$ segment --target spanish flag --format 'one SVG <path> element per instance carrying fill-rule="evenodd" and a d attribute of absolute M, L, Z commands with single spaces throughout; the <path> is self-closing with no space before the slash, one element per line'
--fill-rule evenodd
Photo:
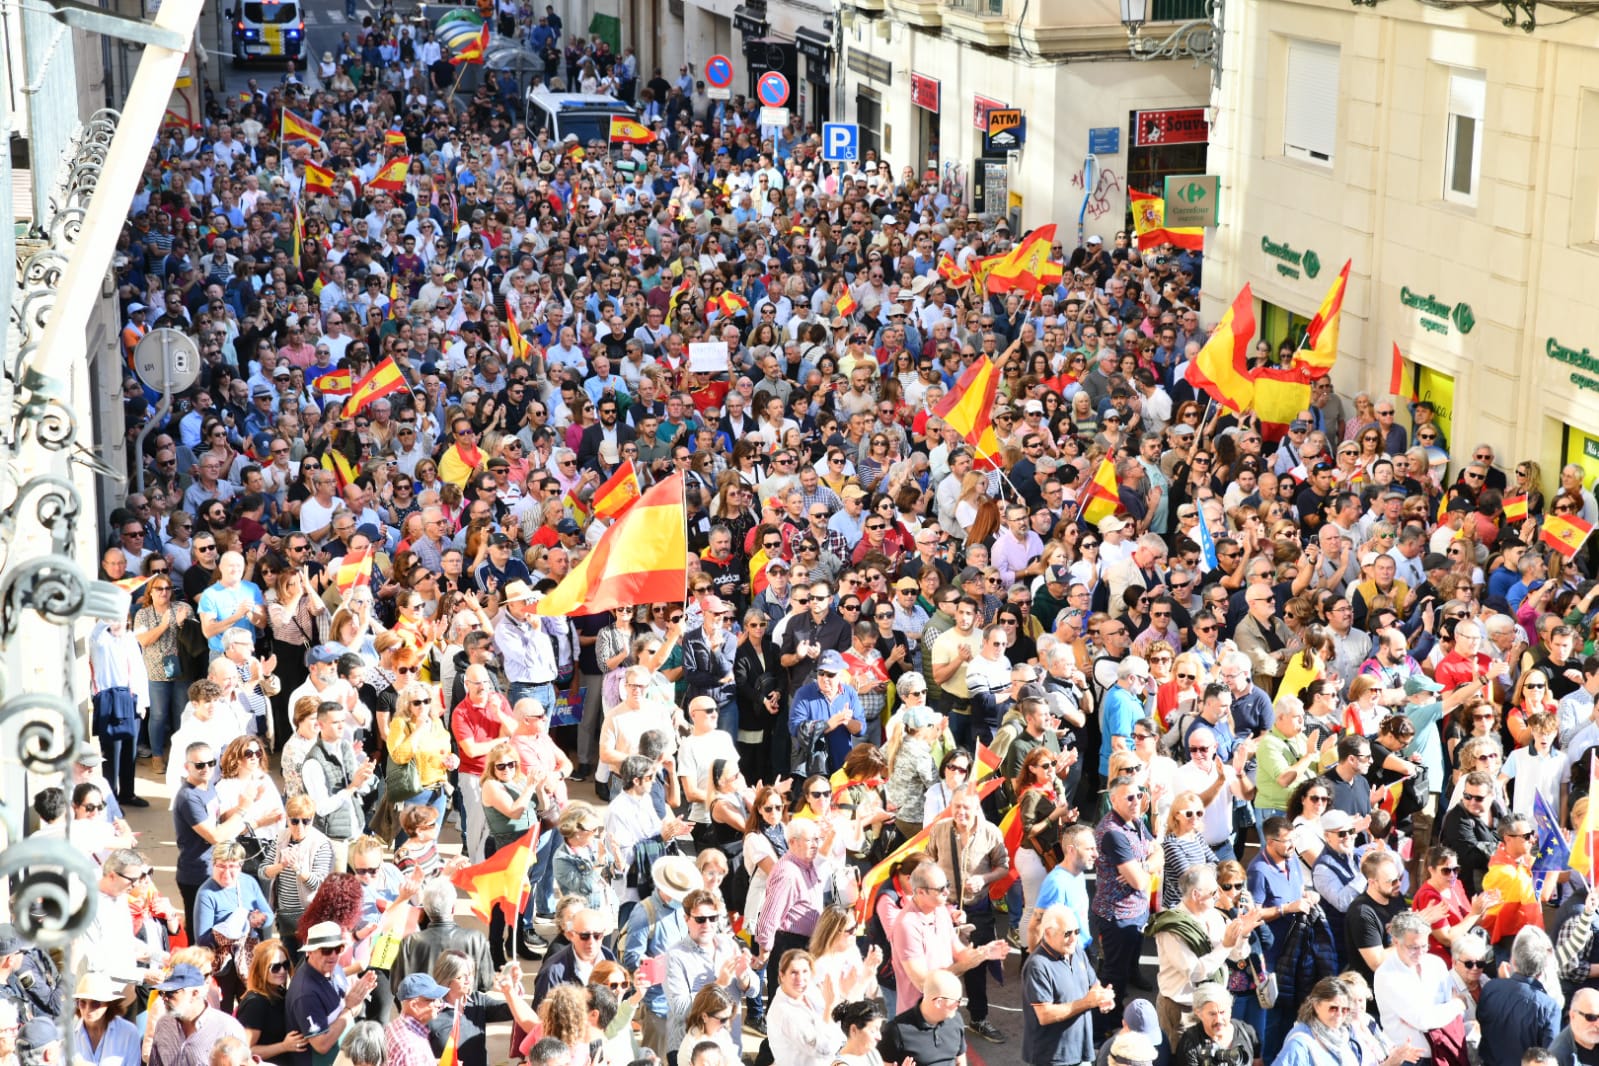
<path fill-rule="evenodd" d="M 1002 451 L 992 427 L 991 415 L 995 402 L 999 374 L 993 362 L 986 356 L 981 356 L 966 369 L 947 395 L 942 398 L 933 413 L 955 429 L 976 450 L 978 462 L 990 468 L 998 468 L 1002 459 Z"/>
<path fill-rule="evenodd" d="M 349 369 L 345 368 L 331 371 L 318 377 L 315 382 L 315 387 L 325 395 L 338 395 L 345 396 L 349 394 L 352 388 L 352 376 Z"/>
<path fill-rule="evenodd" d="M 933 824 L 953 816 L 952 808 L 945 807 L 934 820 L 862 876 L 856 904 L 858 921 L 865 922 L 875 911 L 875 900 L 882 887 L 889 882 L 894 866 L 912 853 L 924 850 L 930 837 Z M 996 775 L 982 783 L 978 792 L 980 800 L 985 799 L 1006 782 L 1004 778 Z"/>
<path fill-rule="evenodd" d="M 399 129 L 386 129 L 384 133 L 384 146 L 401 147 L 407 147 L 407 140 L 403 132 Z"/>
<path fill-rule="evenodd" d="M 1550 514 L 1545 516 L 1539 539 L 1568 560 L 1574 557 L 1595 527 L 1574 514 Z"/>
<path fill-rule="evenodd" d="M 1248 347 L 1255 331 L 1252 291 L 1247 282 L 1202 349 L 1188 367 L 1184 378 L 1192 385 L 1206 392 L 1224 408 L 1241 413 L 1251 408 L 1254 396 L 1254 383 L 1248 375 L 1247 364 Z"/>
<path fill-rule="evenodd" d="M 367 186 L 372 189 L 394 192 L 402 191 L 411 162 L 411 156 L 398 156 L 383 165 Z"/>
<path fill-rule="evenodd" d="M 972 276 L 971 272 L 961 271 L 952 257 L 945 253 L 940 256 L 937 266 L 937 274 L 947 282 L 958 287 L 964 286 L 971 282 Z"/>
<path fill-rule="evenodd" d="M 1196 228 L 1167 229 L 1164 222 L 1164 198 L 1129 189 L 1137 247 L 1141 249 L 1153 248 L 1167 243 L 1189 250 L 1202 250 L 1204 229 Z"/>
<path fill-rule="evenodd" d="M 477 36 L 464 46 L 460 50 L 450 61 L 452 65 L 469 64 L 475 64 L 480 65 L 484 63 L 490 38 L 490 26 L 486 21 Z"/>
<path fill-rule="evenodd" d="M 590 500 L 593 517 L 611 519 L 619 518 L 641 495 L 640 483 L 633 462 L 628 460 L 619 465 L 612 477 L 597 488 Z"/>
<path fill-rule="evenodd" d="M 461 1016 L 465 1009 L 458 1008 L 455 1013 L 450 1033 L 438 1060 L 437 1066 L 458 1066 L 458 1042 Z"/>
<path fill-rule="evenodd" d="M 1528 495 L 1523 495 L 1503 498 L 1502 503 L 1504 516 L 1507 522 L 1521 522 L 1526 519 L 1528 512 Z"/>
<path fill-rule="evenodd" d="M 1056 224 L 1050 223 L 1036 229 L 1025 236 L 989 270 L 987 277 L 987 289 L 991 294 L 1017 291 L 1026 294 L 1036 294 L 1041 287 L 1056 231 Z"/>
<path fill-rule="evenodd" d="M 1339 329 L 1342 303 L 1346 292 L 1352 260 L 1347 260 L 1342 269 L 1333 282 L 1318 311 L 1308 327 L 1304 345 L 1294 356 L 1293 365 L 1304 371 L 1306 376 L 1312 380 L 1325 376 L 1331 369 L 1338 355 Z"/>
<path fill-rule="evenodd" d="M 281 113 L 280 141 L 285 145 L 303 143 L 319 145 L 323 138 L 323 130 L 286 108 Z"/>
<path fill-rule="evenodd" d="M 408 389 L 409 385 L 403 373 L 398 367 L 393 358 L 389 356 L 385 358 L 355 385 L 351 394 L 344 407 L 343 417 L 351 418 L 377 398 Z"/>
<path fill-rule="evenodd" d="M 358 467 L 350 462 L 348 458 L 336 448 L 329 447 L 324 455 L 335 474 L 339 491 L 355 482 L 359 474 Z"/>
<path fill-rule="evenodd" d="M 498 906 L 508 924 L 516 923 L 524 893 L 528 888 L 528 872 L 534 860 L 539 829 L 535 826 L 514 844 L 500 849 L 484 862 L 458 870 L 451 877 L 452 883 L 465 892 L 475 915 L 487 924 L 493 911 Z"/>
<path fill-rule="evenodd" d="M 1022 846 L 1023 838 L 1023 827 L 1020 817 L 1021 808 L 1019 798 L 1017 804 L 1011 807 L 998 825 L 1010 861 L 1008 873 L 989 885 L 989 895 L 991 900 L 997 901 L 1002 899 L 1018 878 L 1015 862 L 1017 853 Z"/>
<path fill-rule="evenodd" d="M 724 317 L 731 318 L 741 313 L 748 317 L 749 311 L 749 304 L 741 295 L 729 290 L 723 292 L 720 297 L 713 301 L 712 306 L 719 310 Z"/>
<path fill-rule="evenodd" d="M 978 741 L 975 751 L 973 781 L 981 782 L 989 777 L 999 773 L 1002 763 L 1001 758 L 982 741 Z"/>
<path fill-rule="evenodd" d="M 1595 850 L 1595 833 L 1599 831 L 1599 799 L 1591 791 L 1583 820 L 1573 833 L 1568 861 L 1571 869 L 1581 873 L 1592 884 Z M 1599 751 L 1590 756 L 1590 782 L 1599 781 Z"/>
<path fill-rule="evenodd" d="M 334 171 L 308 161 L 304 165 L 304 182 L 306 194 L 334 195 L 335 179 Z"/>
<path fill-rule="evenodd" d="M 648 127 L 634 120 L 621 116 L 612 116 L 608 135 L 610 143 L 624 143 L 643 145 L 654 143 L 657 139 L 655 133 Z"/>
<path fill-rule="evenodd" d="M 769 586 L 769 579 L 765 571 L 772 558 L 763 548 L 756 551 L 749 561 L 748 566 L 750 578 L 751 596 L 760 596 Z"/>
<path fill-rule="evenodd" d="M 537 614 L 556 617 L 593 614 L 639 603 L 684 601 L 687 576 L 686 557 L 688 552 L 683 475 L 673 475 L 649 489 L 603 534 L 595 546 L 537 606 Z"/>
<path fill-rule="evenodd" d="M 352 589 L 370 584 L 372 568 L 373 549 L 369 548 L 359 556 L 345 555 L 335 575 L 335 581 L 341 593 L 347 595 Z"/>
<path fill-rule="evenodd" d="M 1310 405 L 1311 387 L 1305 371 L 1297 364 L 1284 368 L 1261 367 L 1252 372 L 1254 410 L 1259 418 L 1261 434 L 1265 440 L 1278 441 L 1285 437 L 1290 423 Z"/>
<path fill-rule="evenodd" d="M 506 306 L 507 338 L 511 348 L 513 358 L 519 361 L 529 361 L 531 356 L 531 346 L 522 333 L 515 311 L 516 296 L 513 294 L 506 297 Z"/>
<path fill-rule="evenodd" d="M 1080 508 L 1085 521 L 1092 526 L 1097 526 L 1100 521 L 1117 513 L 1122 508 L 1113 460 L 1106 458 L 1100 464 L 1086 487 L 1086 495 L 1080 498 Z"/>
<path fill-rule="evenodd" d="M 847 318 L 853 315 L 858 308 L 858 303 L 846 287 L 835 300 L 835 308 L 839 315 Z"/>

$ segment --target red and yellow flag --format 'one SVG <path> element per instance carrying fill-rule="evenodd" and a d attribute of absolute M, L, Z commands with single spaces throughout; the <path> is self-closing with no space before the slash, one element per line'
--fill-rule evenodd
<path fill-rule="evenodd" d="M 352 388 L 352 377 L 349 369 L 336 369 L 318 377 L 315 382 L 315 387 L 325 395 L 348 395 Z"/>
<path fill-rule="evenodd" d="M 478 35 L 460 49 L 450 61 L 452 65 L 469 64 L 480 65 L 484 63 L 490 39 L 490 25 L 485 21 Z"/>
<path fill-rule="evenodd" d="M 1254 383 L 1249 376 L 1247 365 L 1247 352 L 1256 326 L 1250 285 L 1246 283 L 1202 349 L 1188 367 L 1184 378 L 1193 386 L 1204 391 L 1223 407 L 1236 413 L 1242 413 L 1253 405 Z"/>
<path fill-rule="evenodd" d="M 531 345 L 522 333 L 516 313 L 516 294 L 507 295 L 506 302 L 507 338 L 511 348 L 513 358 L 519 361 L 528 361 L 531 357 Z"/>
<path fill-rule="evenodd" d="M 1539 539 L 1568 560 L 1574 557 L 1595 527 L 1574 514 L 1550 514 L 1545 516 Z"/>
<path fill-rule="evenodd" d="M 280 140 L 285 145 L 301 143 L 319 145 L 323 138 L 323 130 L 285 107 L 281 114 Z"/>
<path fill-rule="evenodd" d="M 367 186 L 372 189 L 394 192 L 402 191 L 411 162 L 411 156 L 398 156 L 383 165 Z"/>
<path fill-rule="evenodd" d="M 398 129 L 386 129 L 384 133 L 384 146 L 401 147 L 407 147 L 407 140 L 403 132 Z"/>
<path fill-rule="evenodd" d="M 358 556 L 345 554 L 335 575 L 336 584 L 342 594 L 348 594 L 353 588 L 370 585 L 374 549 L 370 548 Z"/>
<path fill-rule="evenodd" d="M 1002 763 L 1001 758 L 995 753 L 982 741 L 978 741 L 975 751 L 973 781 L 979 782 L 998 773 Z"/>
<path fill-rule="evenodd" d="M 622 463 L 611 477 L 596 489 L 590 501 L 591 511 L 595 518 L 614 519 L 620 517 L 642 494 L 636 470 L 630 459 Z"/>
<path fill-rule="evenodd" d="M 1528 515 L 1528 495 L 1520 495 L 1511 497 L 1507 497 L 1502 500 L 1502 506 L 1505 519 L 1509 522 L 1523 522 Z"/>
<path fill-rule="evenodd" d="M 1203 228 L 1166 228 L 1164 219 L 1165 203 L 1163 198 L 1129 189 L 1137 247 L 1142 250 L 1169 243 L 1177 247 L 1197 251 L 1203 248 Z"/>
<path fill-rule="evenodd" d="M 947 807 L 936 816 L 934 820 L 873 867 L 862 876 L 856 905 L 858 922 L 864 924 L 874 911 L 876 897 L 889 880 L 894 866 L 912 853 L 924 850 L 930 837 L 933 825 L 952 816 L 952 809 Z M 979 787 L 979 800 L 985 799 L 1004 783 L 1003 777 L 994 776 Z"/>
<path fill-rule="evenodd" d="M 587 615 L 641 603 L 684 601 L 686 582 L 687 539 L 683 476 L 675 474 L 649 489 L 603 534 L 595 546 L 537 606 L 537 613 L 544 616 Z"/>
<path fill-rule="evenodd" d="M 308 161 L 304 165 L 304 187 L 307 195 L 314 194 L 329 196 L 334 195 L 335 183 L 335 176 L 334 171 Z"/>
<path fill-rule="evenodd" d="M 937 273 L 947 282 L 958 287 L 968 285 L 971 281 L 973 276 L 970 272 L 960 270 L 955 261 L 949 254 L 945 253 L 940 256 L 937 266 Z"/>
<path fill-rule="evenodd" d="M 335 475 L 338 489 L 342 492 L 343 489 L 355 483 L 359 474 L 358 467 L 350 462 L 337 448 L 329 448 L 324 454 Z"/>
<path fill-rule="evenodd" d="M 527 875 L 536 853 L 538 828 L 534 827 L 514 844 L 500 849 L 484 862 L 458 870 L 451 877 L 452 882 L 467 895 L 473 912 L 481 921 L 488 922 L 494 909 L 498 907 L 510 925 L 516 923 L 524 893 L 528 887 Z"/>
<path fill-rule="evenodd" d="M 1286 436 L 1289 424 L 1310 405 L 1311 387 L 1304 371 L 1297 364 L 1286 368 L 1261 367 L 1252 372 L 1253 394 L 1253 407 L 1259 419 L 1261 435 L 1266 440 L 1277 441 Z"/>
<path fill-rule="evenodd" d="M 302 265 L 302 246 L 304 225 L 302 212 L 299 200 L 295 200 L 293 207 L 294 211 L 291 238 L 291 262 L 297 269 Z"/>
<path fill-rule="evenodd" d="M 847 318 L 853 315 L 858 308 L 858 303 L 846 287 L 835 300 L 835 308 L 840 316 Z"/>
<path fill-rule="evenodd" d="M 459 1066 L 458 1045 L 461 1016 L 465 1011 L 457 1008 L 450 1033 L 438 1060 L 438 1066 Z"/>
<path fill-rule="evenodd" d="M 1117 513 L 1122 508 L 1113 460 L 1107 458 L 1102 461 L 1086 486 L 1085 493 L 1079 496 L 1079 505 L 1085 521 L 1091 526 L 1097 526 L 1100 521 Z"/>
<path fill-rule="evenodd" d="M 624 143 L 643 145 L 654 143 L 657 139 L 655 133 L 648 127 L 634 120 L 621 116 L 613 116 L 610 123 L 609 138 L 610 143 Z"/>
<path fill-rule="evenodd" d="M 352 418 L 361 410 L 377 398 L 409 388 L 409 383 L 390 355 L 385 358 L 356 384 L 344 407 L 343 417 Z"/>
<path fill-rule="evenodd" d="M 1592 883 L 1594 856 L 1599 850 L 1596 846 L 1595 834 L 1599 832 L 1599 799 L 1591 791 L 1583 820 L 1573 833 L 1570 848 L 1568 862 L 1570 868 L 1584 875 Z M 1590 782 L 1599 781 L 1599 752 L 1594 752 L 1590 757 Z"/>
<path fill-rule="evenodd" d="M 1023 835 L 1023 827 L 1020 817 L 1020 800 L 1003 817 L 998 825 L 1010 862 L 1009 872 L 989 885 L 990 900 L 1001 900 L 1018 878 L 1015 863 L 1017 853 L 1022 845 Z"/>
<path fill-rule="evenodd" d="M 1333 282 L 1318 311 L 1308 327 L 1304 345 L 1294 356 L 1293 365 L 1304 372 L 1307 377 L 1312 380 L 1325 376 L 1331 369 L 1337 358 L 1341 309 L 1346 291 L 1352 260 L 1347 260 L 1342 269 Z"/>
<path fill-rule="evenodd" d="M 991 416 L 995 403 L 999 373 L 992 361 L 985 355 L 979 357 L 965 370 L 947 395 L 940 400 L 933 413 L 953 428 L 975 449 L 978 464 L 991 469 L 1002 464 L 1002 450 L 993 429 Z"/>
<path fill-rule="evenodd" d="M 986 282 L 988 293 L 998 293 L 1017 291 L 1026 294 L 1037 294 L 1042 284 L 1056 230 L 1055 224 L 1049 223 L 1032 231 L 1021 239 L 1016 246 L 1002 256 L 988 271 Z"/>

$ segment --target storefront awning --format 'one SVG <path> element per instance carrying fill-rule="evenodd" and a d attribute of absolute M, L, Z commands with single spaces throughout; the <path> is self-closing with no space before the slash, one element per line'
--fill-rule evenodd
<path fill-rule="evenodd" d="M 738 5 L 734 10 L 733 19 L 734 29 L 748 37 L 766 37 L 769 28 L 764 16 L 764 10 L 752 10 L 743 5 Z"/>
<path fill-rule="evenodd" d="M 833 54 L 833 44 L 831 36 L 823 32 L 800 26 L 795 32 L 795 43 L 798 53 L 816 62 L 824 65 L 831 62 Z"/>

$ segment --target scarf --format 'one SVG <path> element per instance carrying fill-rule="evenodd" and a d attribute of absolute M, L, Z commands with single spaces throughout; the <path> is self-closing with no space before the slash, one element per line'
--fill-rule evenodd
<path fill-rule="evenodd" d="M 1197 956 L 1206 955 L 1214 949 L 1210 936 L 1198 922 L 1185 908 L 1179 906 L 1160 912 L 1155 918 L 1150 927 L 1151 934 L 1170 933 L 1180 939 L 1184 945 Z M 1225 983 L 1225 968 L 1223 964 L 1205 979 L 1217 983 Z"/>
<path fill-rule="evenodd" d="M 765 826 L 761 832 L 773 846 L 776 856 L 780 859 L 787 853 L 788 846 L 783 824 Z"/>
<path fill-rule="evenodd" d="M 1341 1064 L 1351 1061 L 1351 1041 L 1348 1029 L 1341 1025 L 1335 1028 L 1327 1026 L 1320 1021 L 1318 1016 L 1313 1015 L 1306 1024 L 1312 1038 Z"/>

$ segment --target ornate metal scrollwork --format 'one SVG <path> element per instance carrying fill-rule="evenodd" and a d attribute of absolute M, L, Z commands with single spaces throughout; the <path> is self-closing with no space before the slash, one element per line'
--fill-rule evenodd
<path fill-rule="evenodd" d="M 97 871 L 86 855 L 61 841 L 33 838 L 13 843 L 0 854 L 0 878 L 7 878 L 12 886 L 10 907 L 14 925 L 23 936 L 47 948 L 66 947 L 73 938 L 85 931 L 93 919 L 98 894 L 96 890 Z"/>
<path fill-rule="evenodd" d="M 16 719 L 21 721 L 16 751 L 28 772 L 47 774 L 66 772 L 83 742 L 82 717 L 64 695 L 51 693 L 23 693 L 0 704 L 0 724 Z"/>
<path fill-rule="evenodd" d="M 12 563 L 0 586 L 0 641 L 8 641 L 15 636 L 22 615 L 28 610 L 36 611 L 45 621 L 55 625 L 67 625 L 83 613 L 88 597 L 88 582 L 77 562 L 63 555 L 52 554 Z"/>

